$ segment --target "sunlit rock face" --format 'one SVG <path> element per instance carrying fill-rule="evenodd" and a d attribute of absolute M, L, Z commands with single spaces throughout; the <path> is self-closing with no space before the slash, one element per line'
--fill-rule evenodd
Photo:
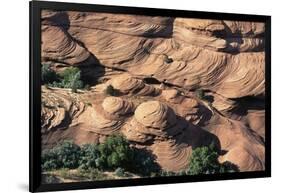
<path fill-rule="evenodd" d="M 223 152 L 220 156 L 220 162 L 229 161 L 237 165 L 240 171 L 248 171 L 265 170 L 264 145 L 265 129 L 264 125 L 265 65 L 264 37 L 265 29 L 264 23 L 186 18 L 156 17 L 119 14 L 80 12 L 63 12 L 42 10 L 42 63 L 50 64 L 51 68 L 58 72 L 72 66 L 80 68 L 84 78 L 91 83 L 91 90 L 74 93 L 64 89 L 43 88 L 42 96 L 41 129 L 43 136 L 43 145 L 48 147 L 63 139 L 73 139 L 77 144 L 92 143 L 100 143 L 109 135 L 121 133 L 131 142 L 150 150 L 156 157 L 157 161 L 162 168 L 168 171 L 180 171 L 187 167 L 192 149 L 215 142 Z M 110 84 L 116 91 L 116 96 L 109 96 L 103 92 Z M 204 90 L 204 96 L 200 96 L 195 93 L 199 90 Z"/>

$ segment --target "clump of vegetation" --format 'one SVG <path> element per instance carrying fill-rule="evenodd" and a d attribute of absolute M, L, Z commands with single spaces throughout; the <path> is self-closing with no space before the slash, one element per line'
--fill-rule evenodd
<path fill-rule="evenodd" d="M 203 100 L 205 99 L 205 94 L 204 90 L 200 89 L 199 89 L 195 91 L 196 96 L 200 99 Z"/>
<path fill-rule="evenodd" d="M 106 139 L 104 143 L 100 144 L 86 144 L 80 147 L 71 141 L 64 141 L 51 149 L 43 151 L 42 156 L 42 164 L 41 164 L 43 171 L 58 170 L 58 174 L 63 177 L 68 178 L 74 177 L 95 180 L 105 179 L 106 175 L 102 172 L 107 171 L 114 172 L 116 176 L 122 177 L 126 177 L 129 172 L 135 173 L 142 176 L 148 176 L 152 177 L 157 176 L 175 176 L 188 175 L 209 174 L 231 172 L 235 172 L 239 170 L 235 165 L 229 162 L 225 162 L 222 164 L 218 162 L 218 152 L 213 144 L 209 146 L 199 147 L 193 150 L 189 163 L 189 167 L 185 170 L 179 172 L 163 171 L 160 166 L 156 163 L 155 159 L 151 153 L 143 149 L 138 149 L 130 146 L 129 142 L 121 135 L 112 135 Z M 78 169 L 76 170 L 69 173 L 69 169 Z"/>
<path fill-rule="evenodd" d="M 52 70 L 48 64 L 43 64 L 42 67 L 42 83 L 48 86 L 63 88 L 68 88 L 72 89 L 73 92 L 77 92 L 77 89 L 81 89 L 83 88 L 87 90 L 91 89 L 90 88 L 90 85 L 86 84 L 85 87 L 83 82 L 81 79 L 81 72 L 79 68 L 75 67 L 70 67 L 66 69 L 62 72 L 61 73 L 57 73 L 53 70 Z"/>
<path fill-rule="evenodd" d="M 104 143 L 96 145 L 97 144 L 87 144 L 80 147 L 76 145 L 70 141 L 65 141 L 59 144 L 53 148 L 48 150 L 43 151 L 42 156 L 42 169 L 45 171 L 63 168 L 74 169 L 78 167 L 85 170 L 93 169 L 108 170 L 113 170 L 120 167 L 125 169 L 132 165 L 133 155 L 134 151 L 130 146 L 128 142 L 123 136 L 119 135 L 114 135 L 107 138 Z"/>
<path fill-rule="evenodd" d="M 236 168 L 234 164 L 226 163 L 222 164 L 218 162 L 218 156 L 219 156 L 215 147 L 212 143 L 210 146 L 199 147 L 193 150 L 190 160 L 189 167 L 187 171 L 188 176 L 189 175 L 208 174 L 221 173 L 238 171 L 237 166 Z"/>
<path fill-rule="evenodd" d="M 48 64 L 42 64 L 41 71 L 41 75 L 42 83 L 45 84 L 53 83 L 53 82 L 58 80 L 58 76 L 54 70 L 50 68 L 50 65 Z"/>
<path fill-rule="evenodd" d="M 105 94 L 111 96 L 116 96 L 118 93 L 116 89 L 111 85 L 108 85 L 105 90 Z"/>
<path fill-rule="evenodd" d="M 103 169 L 115 169 L 119 167 L 126 168 L 127 168 L 133 158 L 133 151 L 128 142 L 123 136 L 119 135 L 108 136 L 104 143 L 100 144 L 98 148 L 100 153 L 100 157 L 96 160 L 97 166 Z"/>
<path fill-rule="evenodd" d="M 169 64 L 170 63 L 174 62 L 173 61 L 173 59 L 169 57 L 167 56 L 169 55 L 164 54 L 164 61 Z"/>
<path fill-rule="evenodd" d="M 120 167 L 123 168 L 127 168 L 133 158 L 133 149 L 130 147 L 128 142 L 123 136 L 119 135 L 114 135 L 107 137 L 107 138 L 104 143 L 98 145 L 94 144 L 87 144 L 82 146 L 81 149 L 79 164 L 80 168 L 85 169 L 90 169 L 95 168 L 103 170 L 112 170 L 116 169 Z"/>
<path fill-rule="evenodd" d="M 87 170 L 93 168 L 97 168 L 96 160 L 100 157 L 100 153 L 98 149 L 98 146 L 94 144 L 86 144 L 81 147 L 81 151 L 80 155 L 81 155 L 79 162 L 79 168 L 84 169 L 82 170 Z"/>
<path fill-rule="evenodd" d="M 151 153 L 147 151 L 148 150 L 134 148 L 134 156 L 132 170 L 135 173 L 139 174 L 143 176 L 151 176 L 155 175 L 160 172 L 161 168 L 160 167 L 156 162 L 155 159 Z"/>
<path fill-rule="evenodd" d="M 65 141 L 61 143 L 60 143 L 52 149 L 43 151 L 42 154 L 42 168 L 44 171 L 57 169 L 62 168 L 67 168 L 71 169 L 76 168 L 78 167 L 78 163 L 80 158 L 80 154 L 81 150 L 79 146 L 75 145 L 72 141 Z"/>
<path fill-rule="evenodd" d="M 70 67 L 63 71 L 60 75 L 60 81 L 56 82 L 56 81 L 51 84 L 51 86 L 53 86 L 63 88 L 71 88 L 73 92 L 77 92 L 77 89 L 79 89 L 83 88 L 83 82 L 79 79 L 81 79 L 81 73 L 79 69 L 79 68 L 74 67 Z"/>

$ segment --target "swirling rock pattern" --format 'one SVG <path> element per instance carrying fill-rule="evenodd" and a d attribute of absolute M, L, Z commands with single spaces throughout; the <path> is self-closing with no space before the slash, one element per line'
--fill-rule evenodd
<path fill-rule="evenodd" d="M 181 95 L 179 91 L 175 89 L 169 89 L 167 90 L 163 90 L 161 94 L 161 96 L 174 110 L 179 116 L 183 117 L 188 121 L 193 123 L 194 124 L 202 124 L 208 120 L 212 114 L 211 111 L 199 103 L 196 99 L 189 97 L 188 97 Z"/>
<path fill-rule="evenodd" d="M 185 124 L 179 124 L 181 123 L 178 119 L 173 110 L 165 104 L 161 103 L 158 101 L 149 101 L 141 104 L 135 109 L 134 117 L 127 125 L 128 130 L 129 134 L 128 138 L 132 140 L 139 142 L 144 142 L 142 136 L 146 135 L 148 136 L 146 140 L 147 141 L 151 139 L 151 137 L 158 139 L 166 139 L 170 137 L 178 134 L 182 132 L 184 128 Z M 138 141 L 137 136 L 141 136 Z M 126 129 L 124 134 L 127 135 Z M 133 137 L 132 139 L 129 136 Z"/>
<path fill-rule="evenodd" d="M 106 97 L 103 102 L 102 105 L 103 110 L 107 113 L 113 115 L 123 115 L 123 116 L 127 114 L 132 113 L 134 107 L 133 103 L 127 101 L 122 99 L 123 98 L 115 97 Z"/>
<path fill-rule="evenodd" d="M 79 144 L 86 142 L 102 142 L 106 136 L 121 132 L 132 142 L 152 151 L 161 167 L 169 171 L 180 171 L 188 166 L 188 158 L 194 148 L 209 144 L 215 141 L 224 154 L 220 156 L 220 162 L 229 161 L 237 165 L 241 171 L 249 171 L 264 170 L 265 166 L 264 148 L 265 122 L 264 100 L 265 92 L 265 58 L 264 43 L 265 23 L 187 18 L 158 17 L 103 13 L 51 11 L 42 10 L 42 63 L 49 63 L 54 70 L 59 71 L 70 66 L 76 66 L 81 69 L 83 78 L 93 84 L 92 91 L 74 94 L 66 90 L 44 88 L 42 94 L 41 128 L 44 144 L 52 144 L 61 139 L 72 138 Z M 103 91 L 110 83 L 118 92 L 118 96 L 105 96 Z M 198 97 L 195 93 L 199 88 L 204 92 L 204 96 Z M 85 101 L 90 101 L 90 105 L 86 105 Z"/>
<path fill-rule="evenodd" d="M 145 126 L 157 128 L 165 128 L 169 126 L 170 125 L 174 125 L 176 121 L 176 117 L 174 113 L 168 106 L 161 103 L 157 101 L 150 101 L 148 102 L 142 103 L 142 104 L 138 106 L 135 112 L 135 117 L 137 121 Z"/>
<path fill-rule="evenodd" d="M 130 114 L 133 111 L 134 107 L 133 103 L 129 102 L 118 97 L 106 97 L 101 104 L 94 104 L 93 106 L 89 108 L 90 110 L 90 115 L 91 119 L 90 123 L 90 127 L 84 127 L 88 130 L 95 133 L 103 135 L 110 135 L 120 131 L 120 130 L 123 125 L 126 118 L 125 115 L 130 116 Z M 87 116 L 89 115 L 84 115 Z"/>
<path fill-rule="evenodd" d="M 169 141 L 164 141 L 157 143 L 152 146 L 153 152 L 153 153 L 157 155 L 157 161 L 161 166 L 164 170 L 169 171 L 179 172 L 183 170 L 188 167 L 189 158 L 192 152 L 191 146 L 183 145 L 179 145 L 172 140 L 167 140 Z"/>
<path fill-rule="evenodd" d="M 159 164 L 164 170 L 178 172 L 186 169 L 188 165 L 190 156 L 192 151 L 192 148 L 211 144 L 211 142 L 216 142 L 214 137 L 195 126 L 189 123 L 185 120 L 176 116 L 175 112 L 167 105 L 158 101 L 148 101 L 139 105 L 135 111 L 134 117 L 125 127 L 123 131 L 124 135 L 130 140 L 139 143 L 148 145 L 151 144 L 149 147 L 156 156 Z"/>
<path fill-rule="evenodd" d="M 72 121 L 74 119 L 78 117 L 84 111 L 85 107 L 85 105 L 72 95 L 67 92 L 62 92 L 58 90 L 53 90 L 51 91 L 43 87 L 42 92 L 42 96 L 41 127 L 41 132 L 43 133 L 48 132 L 54 130 L 58 128 L 64 128 L 68 126 Z"/>
<path fill-rule="evenodd" d="M 264 48 L 263 41 L 264 23 L 238 22 L 194 19 L 153 17 L 122 15 L 117 19 L 111 14 L 104 14 L 69 12 L 63 12 L 53 13 L 50 18 L 43 10 L 43 46 L 42 55 L 49 61 L 55 60 L 77 65 L 89 56 L 89 52 L 96 56 L 103 66 L 125 70 L 135 75 L 144 76 L 152 76 L 160 81 L 164 81 L 188 89 L 200 86 L 214 91 L 227 98 L 234 98 L 246 96 L 256 96 L 264 94 Z M 75 41 L 76 39 L 86 45 L 87 50 L 83 50 Z M 166 55 L 174 60 L 170 65 L 165 63 Z M 66 15 L 63 21 L 58 21 L 62 14 Z M 51 50 L 56 50 L 55 54 L 48 55 L 48 53 L 55 53 Z M 235 51 L 239 53 L 234 55 L 230 53 Z M 55 26 L 49 24 L 51 19 Z M 147 38 L 152 36 L 155 38 Z"/>
<path fill-rule="evenodd" d="M 116 89 L 122 93 L 125 94 L 136 95 L 140 95 L 145 96 L 150 95 L 154 96 L 159 94 L 159 89 L 158 89 L 151 85 L 146 84 L 141 80 L 139 80 L 133 77 L 129 74 L 123 74 L 121 75 L 116 77 L 112 80 L 111 85 Z"/>

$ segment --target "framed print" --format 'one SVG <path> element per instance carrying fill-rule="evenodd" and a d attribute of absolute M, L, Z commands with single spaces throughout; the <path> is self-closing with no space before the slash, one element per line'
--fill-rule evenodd
<path fill-rule="evenodd" d="M 270 16 L 143 8 L 85 4 L 31 1 L 30 6 L 30 192 L 50 191 L 175 183 L 267 177 L 271 177 L 271 100 L 270 96 L 271 66 L 271 20 Z"/>

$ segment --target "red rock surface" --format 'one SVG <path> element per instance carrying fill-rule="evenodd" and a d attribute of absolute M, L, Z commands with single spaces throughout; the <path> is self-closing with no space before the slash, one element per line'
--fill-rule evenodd
<path fill-rule="evenodd" d="M 59 89 L 42 87 L 42 121 L 43 147 L 49 147 L 63 139 L 72 139 L 79 144 L 94 142 L 98 143 L 103 141 L 105 137 L 114 133 L 121 132 L 131 141 L 152 151 L 155 155 L 160 166 L 167 171 L 180 171 L 188 166 L 188 162 L 192 149 L 215 141 L 225 153 L 220 156 L 220 162 L 229 161 L 237 165 L 241 171 L 249 171 L 264 170 L 265 166 L 264 139 L 265 132 L 264 123 L 264 81 L 265 56 L 264 47 L 264 23 L 182 18 L 155 17 L 100 13 L 58 12 L 43 10 L 42 15 L 42 63 L 48 63 L 56 72 L 72 66 L 80 67 L 83 76 L 98 83 L 92 84 L 91 90 L 74 93 L 66 89 Z M 119 96 L 109 97 L 103 93 L 108 84 L 119 90 Z M 200 98 L 195 94 L 198 89 L 205 90 L 205 99 Z"/>

